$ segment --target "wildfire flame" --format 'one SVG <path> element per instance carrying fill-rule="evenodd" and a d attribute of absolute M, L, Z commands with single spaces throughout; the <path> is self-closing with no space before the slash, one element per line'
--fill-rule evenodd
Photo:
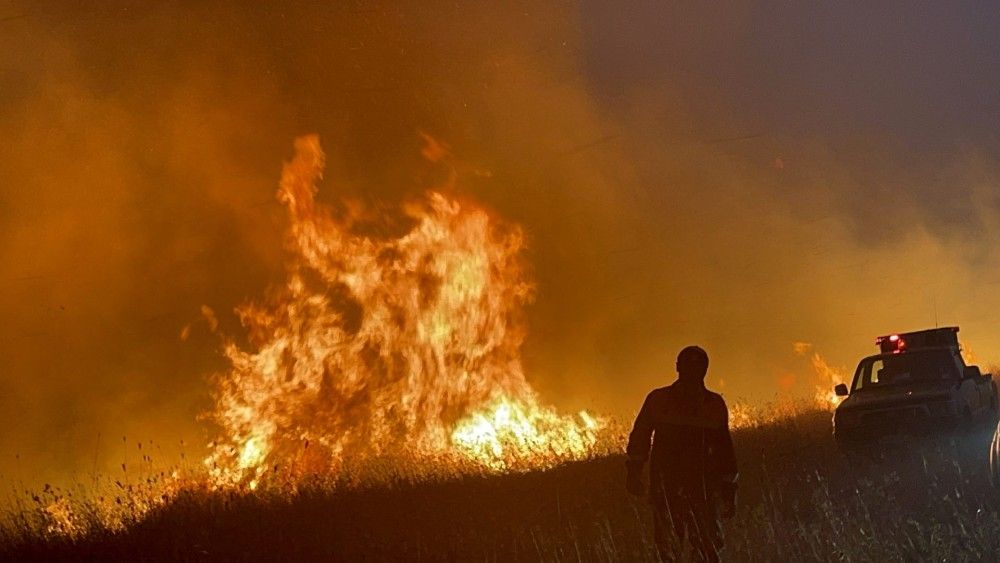
<path fill-rule="evenodd" d="M 817 377 L 821 381 L 816 388 L 816 400 L 821 406 L 835 407 L 845 398 L 835 394 L 833 387 L 845 381 L 843 371 L 839 369 L 829 366 L 825 359 L 818 353 L 814 353 L 811 359 L 812 364 Z"/>
<path fill-rule="evenodd" d="M 524 375 L 519 353 L 524 336 L 522 308 L 532 298 L 532 287 L 520 257 L 525 241 L 520 227 L 496 219 L 476 204 L 433 191 L 403 205 L 398 213 L 373 215 L 355 201 L 326 206 L 315 198 L 326 160 L 317 136 L 306 136 L 296 140 L 294 158 L 284 166 L 277 199 L 288 208 L 288 281 L 262 304 L 247 304 L 236 310 L 248 334 L 249 346 L 227 341 L 224 352 L 232 367 L 217 379 L 214 408 L 207 416 L 221 427 L 221 434 L 205 464 L 217 485 L 243 485 L 254 488 L 277 468 L 306 472 L 336 472 L 343 462 L 382 456 L 450 456 L 471 461 L 493 471 L 520 466 L 540 467 L 590 454 L 602 423 L 584 412 L 568 417 L 542 405 Z"/>
<path fill-rule="evenodd" d="M 837 406 L 844 399 L 834 393 L 834 387 L 845 381 L 844 370 L 830 366 L 821 354 L 814 351 L 811 343 L 805 342 L 794 342 L 793 349 L 797 356 L 809 356 L 814 375 L 815 389 L 815 401 L 820 407 L 832 408 Z"/>

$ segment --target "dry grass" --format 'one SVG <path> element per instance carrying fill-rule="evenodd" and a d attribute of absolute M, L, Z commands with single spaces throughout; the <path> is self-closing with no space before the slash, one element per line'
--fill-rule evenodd
<path fill-rule="evenodd" d="M 253 561 L 257 560 L 474 561 L 654 561 L 647 506 L 624 493 L 622 457 L 609 455 L 540 472 L 500 476 L 410 473 L 402 477 L 385 467 L 378 487 L 356 487 L 319 479 L 303 484 L 294 492 L 262 491 L 246 494 L 187 491 L 147 511 L 150 487 L 122 484 L 114 498 L 108 497 L 126 516 L 120 527 L 108 527 L 105 513 L 93 500 L 79 501 L 70 492 L 49 490 L 16 502 L 0 531 L 0 560 L 114 560 Z M 830 436 L 829 412 L 798 409 L 736 431 L 735 439 L 742 470 L 740 511 L 727 525 L 727 559 L 739 561 L 834 561 L 991 560 L 1000 550 L 1000 508 L 986 482 L 985 463 L 989 432 L 931 435 L 848 459 L 837 452 Z M 53 501 L 76 511 L 78 530 L 54 528 Z"/>

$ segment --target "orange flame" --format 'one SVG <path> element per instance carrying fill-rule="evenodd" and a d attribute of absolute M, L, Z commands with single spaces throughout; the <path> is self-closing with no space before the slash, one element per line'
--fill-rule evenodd
<path fill-rule="evenodd" d="M 815 386 L 815 400 L 821 407 L 834 408 L 842 401 L 843 397 L 837 396 L 833 389 L 836 385 L 845 382 L 844 369 L 831 367 L 818 352 L 813 352 L 810 360 L 814 372 Z M 814 346 L 807 342 L 795 342 L 792 347 L 796 355 L 807 356 Z"/>
<path fill-rule="evenodd" d="M 820 381 L 817 385 L 816 400 L 821 406 L 835 407 L 842 401 L 844 397 L 837 396 L 833 389 L 837 385 L 844 382 L 843 370 L 829 366 L 825 359 L 818 353 L 814 353 L 811 360 L 817 377 Z"/>
<path fill-rule="evenodd" d="M 977 355 L 972 348 L 968 343 L 960 340 L 959 343 L 960 352 L 964 360 L 967 365 L 972 365 L 976 364 L 978 359 Z"/>
<path fill-rule="evenodd" d="M 520 258 L 525 239 L 519 227 L 498 220 L 476 205 L 432 191 L 402 207 L 399 217 L 370 217 L 358 203 L 328 206 L 314 200 L 326 160 L 316 135 L 297 139 L 295 158 L 284 167 L 277 199 L 288 208 L 288 247 L 291 254 L 287 282 L 264 304 L 249 304 L 236 309 L 251 341 L 249 349 L 228 341 L 224 349 L 232 368 L 217 380 L 215 408 L 208 415 L 222 430 L 206 463 L 215 484 L 255 487 L 277 467 L 293 471 L 335 473 L 345 462 L 384 456 L 452 456 L 497 471 L 519 466 L 537 467 L 589 455 L 603 423 L 584 412 L 570 418 L 541 405 L 523 372 L 519 353 L 524 335 L 522 310 L 533 291 Z"/>

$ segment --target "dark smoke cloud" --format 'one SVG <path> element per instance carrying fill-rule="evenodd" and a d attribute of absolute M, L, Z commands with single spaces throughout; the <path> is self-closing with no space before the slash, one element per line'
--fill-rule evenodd
<path fill-rule="evenodd" d="M 961 323 L 965 339 L 983 359 L 1000 333 L 987 312 L 1000 303 L 996 295 L 997 180 L 1000 73 L 995 64 L 997 15 L 974 4 L 936 8 L 801 6 L 779 11 L 763 8 L 643 5 L 400 5 L 357 3 L 268 5 L 118 2 L 95 8 L 63 2 L 24 2 L 0 7 L 0 302 L 1 472 L 31 480 L 55 478 L 119 464 L 128 441 L 154 439 L 170 457 L 184 438 L 192 455 L 207 438 L 196 417 L 209 402 L 206 376 L 225 367 L 200 307 L 211 306 L 225 334 L 242 333 L 230 311 L 283 278 L 283 212 L 272 195 L 295 136 L 316 131 L 331 158 L 321 199 L 347 195 L 389 205 L 442 179 L 422 163 L 420 131 L 444 140 L 460 160 L 458 187 L 526 228 L 538 291 L 525 352 L 527 369 L 545 399 L 561 406 L 629 415 L 648 388 L 669 380 L 675 350 L 699 342 L 713 355 L 709 383 L 730 395 L 766 399 L 780 390 L 811 394 L 809 371 L 791 349 L 794 342 L 810 342 L 834 364 L 846 366 L 868 351 L 876 333 L 946 323 Z"/>

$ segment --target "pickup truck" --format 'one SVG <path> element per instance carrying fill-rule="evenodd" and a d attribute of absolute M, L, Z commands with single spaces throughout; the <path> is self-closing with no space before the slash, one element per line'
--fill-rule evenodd
<path fill-rule="evenodd" d="M 845 383 L 834 388 L 836 395 L 846 398 L 835 409 L 833 420 L 834 437 L 839 445 L 846 447 L 873 441 L 885 436 L 914 434 L 939 429 L 969 428 L 979 423 L 990 425 L 996 423 L 998 400 L 997 387 L 990 374 L 983 374 L 978 366 L 965 364 L 957 337 L 958 326 L 879 336 L 876 340 L 880 353 L 860 360 L 849 389 Z"/>

